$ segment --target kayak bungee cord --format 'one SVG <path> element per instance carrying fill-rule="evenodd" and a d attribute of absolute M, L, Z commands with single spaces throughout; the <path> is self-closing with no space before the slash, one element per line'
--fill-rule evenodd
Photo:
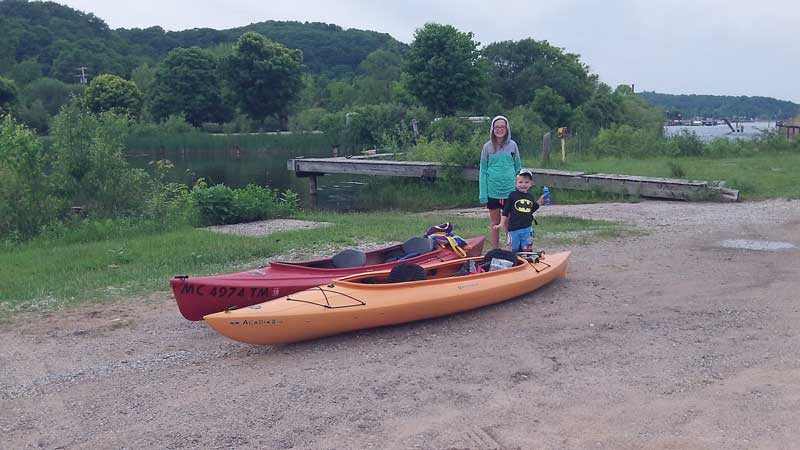
<path fill-rule="evenodd" d="M 329 290 L 324 289 L 321 287 L 317 287 L 301 292 L 307 292 L 315 290 L 319 290 L 325 298 L 325 304 L 319 303 L 312 301 L 305 300 L 294 298 L 290 296 L 286 296 L 286 300 L 311 304 L 319 306 L 330 309 L 347 308 L 345 307 L 365 306 L 366 303 L 356 298 L 345 293 L 340 292 L 328 289 Z M 327 292 L 338 294 L 345 297 L 349 298 L 358 303 L 349 305 L 335 306 L 330 305 L 329 298 L 328 300 Z"/>

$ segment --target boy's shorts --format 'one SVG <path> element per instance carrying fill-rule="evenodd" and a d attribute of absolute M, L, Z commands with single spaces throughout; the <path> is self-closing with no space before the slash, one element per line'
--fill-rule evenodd
<path fill-rule="evenodd" d="M 532 227 L 528 227 L 508 232 L 511 238 L 511 251 L 515 253 L 532 251 L 533 231 Z"/>
<path fill-rule="evenodd" d="M 497 198 L 488 197 L 487 199 L 486 208 L 490 210 L 498 209 L 502 209 L 506 200 L 507 199 L 495 199 Z"/>

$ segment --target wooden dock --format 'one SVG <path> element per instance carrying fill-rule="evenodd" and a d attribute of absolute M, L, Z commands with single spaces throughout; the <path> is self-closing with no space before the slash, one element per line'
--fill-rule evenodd
<path fill-rule="evenodd" d="M 587 174 L 582 172 L 542 169 L 531 169 L 535 185 L 544 185 L 561 189 L 605 192 L 638 196 L 691 201 L 717 201 L 734 202 L 739 200 L 739 190 L 725 188 L 716 183 L 678 179 L 634 176 L 611 174 Z M 317 177 L 326 174 L 345 174 L 379 176 L 411 177 L 425 179 L 433 179 L 442 176 L 445 165 L 436 162 L 380 160 L 380 156 L 392 156 L 389 154 L 364 156 L 324 158 L 301 158 L 289 159 L 287 163 L 288 170 L 295 172 L 296 176 L 309 178 L 309 191 L 313 196 L 317 191 Z M 461 177 L 470 180 L 478 180 L 479 168 L 461 168 Z"/>

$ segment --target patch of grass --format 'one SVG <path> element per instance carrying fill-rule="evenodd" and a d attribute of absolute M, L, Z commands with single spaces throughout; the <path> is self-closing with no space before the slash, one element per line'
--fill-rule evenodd
<path fill-rule="evenodd" d="M 576 160 L 547 164 L 552 168 L 590 173 L 609 173 L 657 177 L 672 177 L 678 174 L 689 180 L 724 181 L 728 187 L 740 190 L 743 199 L 800 198 L 800 153 L 766 153 L 751 156 L 720 158 L 676 157 L 658 157 L 642 159 L 611 158 Z M 561 197 L 560 203 L 570 203 L 581 198 L 582 193 L 573 198 L 572 193 L 577 191 L 563 191 L 556 189 L 553 195 Z M 535 161 L 525 161 L 524 167 L 542 167 Z"/>
<path fill-rule="evenodd" d="M 120 227 L 128 233 L 114 232 L 102 234 L 92 241 L 83 234 L 81 239 L 67 239 L 57 236 L 11 247 L 0 248 L 0 264 L 4 269 L 0 274 L 0 312 L 49 309 L 71 304 L 120 297 L 130 298 L 149 292 L 168 289 L 168 280 L 176 274 L 198 275 L 231 272 L 264 265 L 274 255 L 313 254 L 315 249 L 343 248 L 365 242 L 399 242 L 416 235 L 421 235 L 430 226 L 449 221 L 455 224 L 455 232 L 463 237 L 488 236 L 488 218 L 468 218 L 439 214 L 416 215 L 405 212 L 390 211 L 365 214 L 333 214 L 320 212 L 303 214 L 296 218 L 330 222 L 335 225 L 323 228 L 283 232 L 261 237 L 255 237 L 213 233 L 205 230 L 186 228 L 170 231 L 139 232 L 135 229 Z M 537 231 L 536 246 L 545 246 L 557 241 L 562 244 L 576 241 L 562 238 L 569 232 L 615 233 L 616 224 L 561 217 L 541 217 Z"/>

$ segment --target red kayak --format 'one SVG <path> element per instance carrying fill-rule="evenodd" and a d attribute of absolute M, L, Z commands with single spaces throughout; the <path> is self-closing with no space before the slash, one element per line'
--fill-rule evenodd
<path fill-rule="evenodd" d="M 423 265 L 453 260 L 463 256 L 451 248 L 434 245 L 429 238 L 412 238 L 406 243 L 375 250 L 366 253 L 355 250 L 345 250 L 334 257 L 300 262 L 272 262 L 266 267 L 238 273 L 199 277 L 177 276 L 170 281 L 181 314 L 188 320 L 199 321 L 206 315 L 226 310 L 244 307 L 260 303 L 313 287 L 329 283 L 334 279 L 367 271 L 389 270 L 397 264 L 408 263 Z M 485 237 L 466 239 L 468 246 L 462 249 L 468 257 L 481 256 Z"/>

